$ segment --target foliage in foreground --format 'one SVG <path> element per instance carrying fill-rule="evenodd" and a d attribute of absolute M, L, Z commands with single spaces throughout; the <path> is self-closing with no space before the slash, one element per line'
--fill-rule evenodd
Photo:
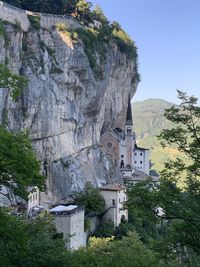
<path fill-rule="evenodd" d="M 66 266 L 66 256 L 67 252 L 65 249 L 63 239 L 57 236 L 57 235 L 50 216 L 44 214 L 42 217 L 38 217 L 32 221 L 29 222 L 22 218 L 17 217 L 9 214 L 1 209 L 0 210 L 0 260 L 1 266 L 8 267 L 13 266 L 20 267 L 41 267 L 50 266 L 59 267 Z"/>
<path fill-rule="evenodd" d="M 190 265 L 191 259 L 193 260 L 195 255 L 200 256 L 200 215 L 199 211 L 200 201 L 200 147 L 200 129 L 199 125 L 200 109 L 197 104 L 197 99 L 194 97 L 188 97 L 185 93 L 178 91 L 181 102 L 180 106 L 174 106 L 166 110 L 165 115 L 168 120 L 174 123 L 176 127 L 169 130 L 164 130 L 159 137 L 163 140 L 163 146 L 175 144 L 180 152 L 185 154 L 190 160 L 187 164 L 182 161 L 178 158 L 174 161 L 170 161 L 165 164 L 165 169 L 162 171 L 160 185 L 153 188 L 149 189 L 149 181 L 137 185 L 129 190 L 129 199 L 127 203 L 131 213 L 136 229 L 141 235 L 145 243 L 152 248 L 160 252 L 163 257 L 174 257 L 179 258 L 181 262 L 188 264 L 185 266 L 199 266 L 197 265 Z M 184 174 L 186 178 L 185 187 L 180 189 L 177 184 Z M 162 208 L 162 213 L 158 212 L 158 208 Z"/>
<path fill-rule="evenodd" d="M 64 267 L 70 266 L 74 267 L 83 266 L 89 267 L 95 266 L 124 267 L 128 266 L 139 267 L 154 267 L 159 266 L 160 262 L 159 255 L 148 248 L 141 242 L 137 234 L 131 232 L 127 237 L 123 237 L 122 240 L 114 240 L 114 237 L 108 238 L 98 238 L 92 237 L 89 241 L 89 246 L 86 248 L 82 248 L 76 251 L 68 251 L 65 249 L 64 242 L 61 237 L 56 233 L 51 216 L 47 214 L 43 214 L 31 221 L 26 221 L 26 219 L 15 217 L 0 209 L 0 261 L 3 267 L 11 266 L 15 267 L 32 267 L 30 266 L 39 267 Z M 168 266 L 167 263 L 163 266 Z"/>
<path fill-rule="evenodd" d="M 44 182 L 44 177 L 40 173 L 40 162 L 37 160 L 32 148 L 31 142 L 26 133 L 12 133 L 8 131 L 4 128 L 0 126 L 0 185 L 6 186 L 10 191 L 12 193 L 23 198 L 27 198 L 27 186 L 37 186 L 41 189 Z"/>
<path fill-rule="evenodd" d="M 84 190 L 76 194 L 75 203 L 77 203 L 79 205 L 83 205 L 85 208 L 85 212 L 86 216 L 88 215 L 99 216 L 105 209 L 105 201 L 98 188 L 94 188 L 90 182 L 86 182 Z"/>
<path fill-rule="evenodd" d="M 109 238 L 96 238 L 94 237 L 89 239 L 89 245 L 88 249 L 80 249 L 79 251 L 72 253 L 71 262 L 72 266 L 97 266 L 102 267 L 100 266 L 117 267 L 125 266 L 144 267 L 154 267 L 158 266 L 159 260 L 156 253 L 153 252 L 149 249 L 145 247 L 139 239 L 138 235 L 133 233 L 129 233 L 131 234 L 127 237 L 123 237 L 123 240 L 113 241 L 113 237 Z"/>

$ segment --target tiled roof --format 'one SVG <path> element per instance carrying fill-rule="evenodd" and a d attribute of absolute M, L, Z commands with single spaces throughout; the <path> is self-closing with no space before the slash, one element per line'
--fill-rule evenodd
<path fill-rule="evenodd" d="M 127 188 L 125 185 L 115 183 L 113 184 L 107 184 L 101 187 L 100 189 L 103 190 L 114 191 L 118 191 L 123 190 Z"/>

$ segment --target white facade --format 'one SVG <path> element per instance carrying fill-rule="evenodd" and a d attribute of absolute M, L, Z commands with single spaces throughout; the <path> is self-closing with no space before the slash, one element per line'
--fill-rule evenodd
<path fill-rule="evenodd" d="M 100 188 L 101 192 L 101 194 L 104 198 L 107 211 L 106 215 L 105 213 L 105 218 L 112 221 L 114 225 L 114 227 L 118 226 L 121 222 L 122 217 L 124 216 L 127 221 L 128 219 L 128 210 L 123 207 L 124 202 L 127 200 L 126 187 L 123 185 L 115 184 L 111 184 L 109 185 L 105 185 L 104 187 Z"/>
<path fill-rule="evenodd" d="M 54 219 L 56 228 L 58 233 L 62 233 L 64 239 L 66 243 L 66 247 L 69 249 L 77 249 L 83 246 L 86 246 L 86 240 L 84 230 L 84 209 L 74 205 L 66 206 L 65 206 L 60 205 L 50 210 L 50 213 L 54 215 Z"/>
<path fill-rule="evenodd" d="M 39 200 L 40 196 L 39 189 L 36 185 L 35 187 L 29 188 L 28 202 L 28 206 L 27 211 L 28 213 L 32 208 L 40 206 L 39 205 Z"/>
<path fill-rule="evenodd" d="M 147 149 L 142 148 L 135 146 L 137 147 L 133 150 L 132 165 L 135 169 L 145 172 L 147 174 L 149 174 L 149 150 Z"/>

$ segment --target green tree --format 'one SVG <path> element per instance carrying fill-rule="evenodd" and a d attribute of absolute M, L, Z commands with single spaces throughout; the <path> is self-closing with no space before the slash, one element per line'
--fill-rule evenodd
<path fill-rule="evenodd" d="M 97 229 L 94 234 L 95 237 L 111 237 L 115 235 L 114 230 L 114 226 L 113 222 L 108 220 L 109 221 L 101 221 Z"/>
<path fill-rule="evenodd" d="M 200 129 L 199 125 L 200 109 L 197 104 L 198 99 L 193 96 L 189 97 L 184 93 L 178 90 L 178 96 L 181 101 L 180 106 L 174 106 L 166 110 L 165 115 L 167 119 L 174 123 L 175 127 L 169 130 L 164 130 L 160 136 L 163 141 L 163 145 L 176 145 L 179 151 L 186 154 L 189 159 L 188 164 L 184 163 L 179 159 L 172 161 L 166 163 L 161 175 L 160 185 L 154 187 L 149 190 L 149 181 L 137 185 L 129 190 L 129 198 L 128 203 L 129 209 L 134 210 L 135 217 L 138 221 L 137 213 L 141 214 L 147 223 L 151 222 L 152 233 L 148 239 L 149 243 L 153 242 L 154 248 L 160 251 L 163 256 L 169 255 L 177 257 L 183 261 L 189 262 L 190 258 L 195 252 L 199 257 L 200 251 L 200 230 L 200 216 L 199 212 L 200 200 L 200 183 L 199 179 L 200 165 L 199 157 L 200 153 Z M 184 188 L 180 188 L 176 185 L 183 175 L 186 176 L 186 179 Z M 159 207 L 163 209 L 163 213 L 157 211 Z"/>
<path fill-rule="evenodd" d="M 103 24 L 108 24 L 109 22 L 105 15 L 104 14 L 100 6 L 98 5 L 96 5 L 93 10 L 92 12 L 93 18 L 94 19 L 99 21 Z"/>
<path fill-rule="evenodd" d="M 7 3 L 8 4 L 13 5 L 19 8 L 21 8 L 21 0 L 2 0 L 2 1 Z"/>
<path fill-rule="evenodd" d="M 44 177 L 40 173 L 40 163 L 37 159 L 32 149 L 32 146 L 27 134 L 25 133 L 12 133 L 8 131 L 4 128 L 0 126 L 0 184 L 5 186 L 13 193 L 23 198 L 27 198 L 27 186 L 37 186 L 41 189 L 44 182 Z"/>
<path fill-rule="evenodd" d="M 13 267 L 33 267 L 44 267 L 48 266 L 57 267 L 67 266 L 67 262 L 68 254 L 64 246 L 64 242 L 61 237 L 56 234 L 55 228 L 53 224 L 52 218 L 47 214 L 41 215 L 32 221 L 26 221 L 25 219 L 14 216 L 11 215 L 1 209 L 0 210 L 0 258 L 1 266 L 8 267 L 12 266 Z"/>
<path fill-rule="evenodd" d="M 9 4 L 23 9 L 32 11 L 37 12 L 47 13 L 54 14 L 70 14 L 74 12 L 76 8 L 76 4 L 78 3 L 78 0 L 56 0 L 58 1 L 50 0 L 32 0 L 34 1 L 28 0 L 6 0 L 2 1 L 5 2 Z"/>
<path fill-rule="evenodd" d="M 79 0 L 66 0 L 65 3 L 64 7 L 65 11 L 65 14 L 70 14 L 74 12 L 75 12 L 76 8 L 76 6 Z"/>
<path fill-rule="evenodd" d="M 71 258 L 71 265 L 76 267 L 83 266 L 114 267 L 129 267 L 140 267 L 173 266 L 179 266 L 172 263 L 168 265 L 168 263 L 160 261 L 158 254 L 149 249 L 140 241 L 139 236 L 135 233 L 129 233 L 128 237 L 123 237 L 122 240 L 114 240 L 114 237 L 106 238 L 97 238 L 93 237 L 89 239 L 89 247 L 86 249 L 81 249 L 72 253 Z"/>
<path fill-rule="evenodd" d="M 92 186 L 90 182 L 87 182 L 85 185 L 85 189 L 79 193 L 77 193 L 75 200 L 77 204 L 86 206 L 85 207 L 85 214 L 87 215 L 91 214 L 92 215 L 99 215 L 104 211 L 105 207 L 105 202 L 103 197 L 100 193 L 99 189 Z"/>
<path fill-rule="evenodd" d="M 76 6 L 76 10 L 80 18 L 80 20 L 87 22 L 90 22 L 92 18 L 92 14 L 91 11 L 92 3 L 90 2 L 85 1 L 87 0 L 79 0 Z"/>

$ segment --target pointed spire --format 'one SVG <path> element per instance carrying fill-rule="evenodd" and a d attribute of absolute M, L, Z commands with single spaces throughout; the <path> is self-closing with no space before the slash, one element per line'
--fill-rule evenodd
<path fill-rule="evenodd" d="M 128 105 L 126 119 L 126 125 L 133 125 L 132 112 L 131 103 L 130 94 L 129 92 L 128 101 Z"/>

